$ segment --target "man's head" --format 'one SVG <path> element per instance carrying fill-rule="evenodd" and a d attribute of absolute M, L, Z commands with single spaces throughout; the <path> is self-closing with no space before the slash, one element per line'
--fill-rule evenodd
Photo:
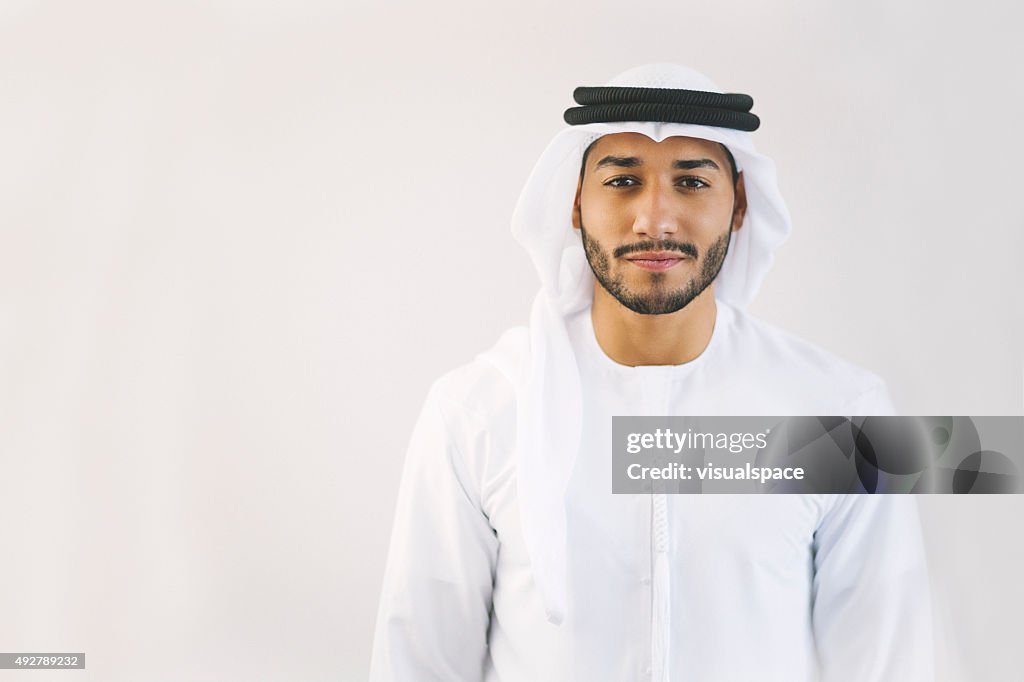
<path fill-rule="evenodd" d="M 573 227 L 580 230 L 586 256 L 598 282 L 624 306 L 640 314 L 666 314 L 678 311 L 711 286 L 723 265 L 728 250 L 730 234 L 741 228 L 747 207 L 742 173 L 737 173 L 734 159 L 724 145 L 700 138 L 670 137 L 658 142 L 640 133 L 615 133 L 598 138 L 585 152 L 572 212 Z"/>

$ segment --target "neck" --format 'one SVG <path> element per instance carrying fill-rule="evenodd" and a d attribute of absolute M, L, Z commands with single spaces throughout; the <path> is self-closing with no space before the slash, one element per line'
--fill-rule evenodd
<path fill-rule="evenodd" d="M 659 315 L 638 314 L 625 307 L 607 292 L 599 283 L 595 283 L 594 301 L 591 313 L 593 326 L 597 342 L 606 355 L 617 363 L 628 366 L 685 364 L 696 358 L 707 348 L 713 333 L 717 312 L 713 284 L 682 309 L 674 313 Z"/>

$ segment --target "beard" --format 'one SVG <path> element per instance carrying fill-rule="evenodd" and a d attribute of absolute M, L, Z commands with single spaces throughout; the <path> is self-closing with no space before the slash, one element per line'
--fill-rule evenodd
<path fill-rule="evenodd" d="M 651 272 L 651 283 L 647 291 L 639 291 L 629 288 L 622 273 L 611 274 L 611 261 L 607 252 L 598 241 L 589 236 L 581 222 L 580 226 L 581 236 L 587 259 L 596 278 L 603 288 L 621 304 L 635 313 L 657 315 L 674 313 L 686 306 L 707 289 L 718 275 L 724 263 L 730 243 L 731 229 L 727 230 L 709 246 L 704 256 L 700 259 L 698 249 L 691 243 L 667 241 L 656 242 L 648 241 L 616 249 L 614 256 L 619 257 L 627 253 L 649 250 L 664 250 L 677 251 L 693 256 L 699 266 L 699 272 L 681 287 L 669 288 L 666 284 L 667 272 Z"/>

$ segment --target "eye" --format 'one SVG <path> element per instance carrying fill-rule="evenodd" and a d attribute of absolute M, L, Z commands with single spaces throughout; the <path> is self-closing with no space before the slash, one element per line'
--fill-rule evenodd
<path fill-rule="evenodd" d="M 639 184 L 636 179 L 628 176 L 617 176 L 606 181 L 603 185 L 614 187 L 631 187 Z"/>
<path fill-rule="evenodd" d="M 699 178 L 691 176 L 686 176 L 688 177 L 681 178 L 678 184 L 682 186 L 686 189 L 693 190 L 709 187 L 708 183 Z"/>

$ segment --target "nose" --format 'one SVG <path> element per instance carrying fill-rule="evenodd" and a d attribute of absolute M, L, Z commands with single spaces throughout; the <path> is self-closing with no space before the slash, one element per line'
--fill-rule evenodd
<path fill-rule="evenodd" d="M 661 188 L 660 183 L 655 182 L 647 185 L 642 195 L 637 197 L 636 212 L 633 228 L 635 234 L 645 236 L 653 240 L 661 240 L 677 232 L 679 228 L 677 216 L 670 197 L 666 197 L 666 191 Z"/>

